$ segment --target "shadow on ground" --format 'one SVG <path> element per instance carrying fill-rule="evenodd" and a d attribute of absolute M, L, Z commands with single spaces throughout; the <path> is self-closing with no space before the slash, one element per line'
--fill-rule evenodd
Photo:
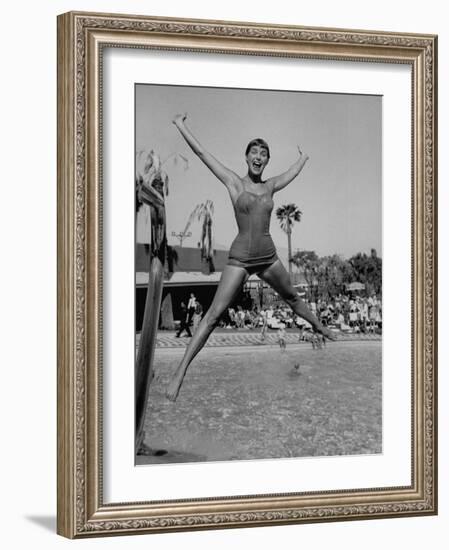
<path fill-rule="evenodd" d="M 25 516 L 25 519 L 32 523 L 33 523 L 48 531 L 56 533 L 56 516 L 37 516 L 33 515 L 31 516 Z"/>
<path fill-rule="evenodd" d="M 204 455 L 197 454 L 186 452 L 181 452 L 171 449 L 156 449 L 153 453 L 136 455 L 136 465 L 149 464 L 185 463 L 190 462 L 205 462 L 208 458 Z"/>

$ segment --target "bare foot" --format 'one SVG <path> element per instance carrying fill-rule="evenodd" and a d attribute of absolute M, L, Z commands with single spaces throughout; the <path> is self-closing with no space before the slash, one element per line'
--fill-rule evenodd
<path fill-rule="evenodd" d="M 337 340 L 337 336 L 334 332 L 329 329 L 325 327 L 323 327 L 321 331 L 320 331 L 323 337 L 329 339 L 327 340 L 335 341 Z"/>
<path fill-rule="evenodd" d="M 165 394 L 167 398 L 168 399 L 173 402 L 175 402 L 178 396 L 182 382 L 183 377 L 179 378 L 180 377 L 173 377 L 169 384 Z"/>

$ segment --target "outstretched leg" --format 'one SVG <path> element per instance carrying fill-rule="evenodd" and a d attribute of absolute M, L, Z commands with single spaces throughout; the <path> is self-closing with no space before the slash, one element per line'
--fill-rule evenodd
<path fill-rule="evenodd" d="M 260 278 L 269 284 L 291 308 L 294 312 L 307 321 L 312 325 L 313 330 L 334 341 L 335 337 L 328 328 L 323 326 L 299 296 L 295 288 L 292 286 L 289 275 L 280 261 L 278 260 L 265 270 L 258 274 Z"/>
<path fill-rule="evenodd" d="M 247 277 L 247 273 L 245 269 L 240 267 L 228 265 L 224 268 L 216 294 L 210 307 L 201 321 L 188 346 L 181 362 L 174 374 L 167 388 L 166 395 L 171 401 L 175 401 L 177 397 L 187 370 L 191 362 L 203 347 L 211 333 L 218 324 L 220 317 L 226 309 L 233 301 L 242 287 Z"/>

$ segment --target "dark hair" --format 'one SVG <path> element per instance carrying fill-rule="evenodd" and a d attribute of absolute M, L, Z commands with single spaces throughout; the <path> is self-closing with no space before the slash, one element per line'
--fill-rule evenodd
<path fill-rule="evenodd" d="M 261 138 L 256 138 L 252 140 L 251 140 L 247 146 L 245 153 L 245 157 L 249 152 L 252 146 L 259 146 L 264 148 L 267 152 L 268 158 L 270 158 L 270 152 L 269 147 L 266 141 Z"/>

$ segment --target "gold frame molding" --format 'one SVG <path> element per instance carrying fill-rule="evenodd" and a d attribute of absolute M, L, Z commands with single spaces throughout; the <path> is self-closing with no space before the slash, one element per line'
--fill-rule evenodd
<path fill-rule="evenodd" d="M 429 35 L 300 27 L 261 24 L 74 12 L 58 16 L 58 510 L 57 529 L 59 534 L 72 538 L 109 535 L 256 526 L 295 523 L 437 514 L 437 300 L 437 157 L 437 64 L 437 36 Z M 412 420 L 412 485 L 405 487 L 274 495 L 257 495 L 157 502 L 104 504 L 102 494 L 102 263 L 101 240 L 102 231 L 101 128 L 102 50 L 105 46 L 293 57 L 333 60 L 369 61 L 408 64 L 412 70 L 412 267 Z"/>

